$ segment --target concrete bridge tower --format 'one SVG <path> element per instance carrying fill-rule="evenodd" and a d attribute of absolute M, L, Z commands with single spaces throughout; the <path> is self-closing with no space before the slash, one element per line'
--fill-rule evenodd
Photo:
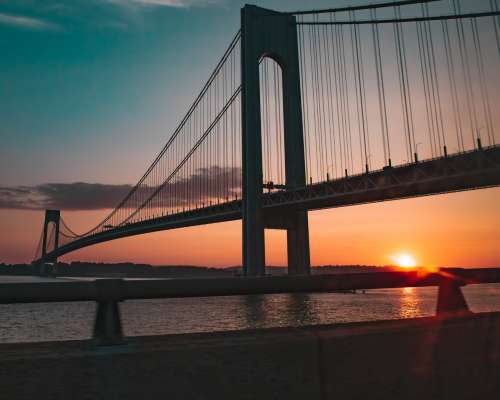
<path fill-rule="evenodd" d="M 310 269 L 309 243 L 307 209 L 288 209 L 282 212 L 264 213 L 261 200 L 263 189 L 262 150 L 259 79 L 259 62 L 262 57 L 270 57 L 280 65 L 282 74 L 285 162 L 286 190 L 306 186 L 304 152 L 304 145 L 301 104 L 299 60 L 297 30 L 294 16 L 265 9 L 250 5 L 246 5 L 241 12 L 242 43 L 241 60 L 242 81 L 243 151 L 243 268 L 246 275 L 263 275 L 265 271 L 265 249 L 264 228 L 285 229 L 287 233 L 288 274 L 309 274 Z"/>
<path fill-rule="evenodd" d="M 54 248 L 48 250 L 51 251 L 58 249 L 59 241 L 60 215 L 60 210 L 45 210 L 45 216 L 43 229 L 42 250 L 42 258 L 44 258 L 48 252 L 47 246 L 48 244 L 48 228 L 50 223 L 54 223 L 55 229 Z M 56 262 L 58 260 L 53 258 L 52 262 Z"/>

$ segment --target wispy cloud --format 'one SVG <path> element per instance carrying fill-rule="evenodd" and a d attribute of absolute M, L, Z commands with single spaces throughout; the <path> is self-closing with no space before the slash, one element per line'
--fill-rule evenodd
<path fill-rule="evenodd" d="M 93 210 L 114 208 L 132 189 L 131 185 L 121 185 L 75 182 L 77 183 L 50 183 L 34 186 L 0 186 L 0 209 L 24 209 L 39 210 L 51 208 L 65 210 Z M 226 168 L 214 166 L 210 168 L 199 169 L 188 178 L 166 184 L 162 189 L 161 199 L 166 199 L 172 196 L 170 204 L 181 206 L 189 199 L 195 198 L 205 202 L 229 194 L 231 198 L 235 194 L 240 192 L 241 182 L 241 168 Z M 147 198 L 158 188 L 150 186 L 139 189 L 141 198 Z M 157 202 L 153 202 L 152 206 L 158 206 Z M 229 188 L 229 193 L 225 192 Z"/>
<path fill-rule="evenodd" d="M 0 187 L 0 209 L 34 209 L 57 208 L 69 210 L 87 210 L 109 208 L 113 208 L 131 189 L 131 185 L 119 185 L 95 184 L 78 182 L 69 184 L 61 183 L 51 183 L 34 186 L 10 187 Z"/>
<path fill-rule="evenodd" d="M 40 31 L 45 30 L 60 30 L 59 26 L 55 24 L 42 19 L 24 16 L 0 13 L 0 24 L 16 27 L 21 29 L 36 30 Z"/>

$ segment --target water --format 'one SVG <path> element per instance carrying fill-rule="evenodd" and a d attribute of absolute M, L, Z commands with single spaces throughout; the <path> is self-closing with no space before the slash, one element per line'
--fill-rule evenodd
<path fill-rule="evenodd" d="M 315 294 L 288 294 L 172 299 L 126 301 L 120 305 L 125 334 L 131 336 L 246 329 L 351 322 L 373 320 L 409 318 L 433 315 L 436 307 L 437 287 L 423 288 L 381 289 L 355 294 L 327 293 Z M 71 303 L 10 304 L 0 306 L 0 343 L 62 340 L 90 338 L 95 310 L 95 302 L 77 302 Z M 500 284 L 469 285 L 463 289 L 472 312 L 500 311 Z M 0 282 L 20 280 L 12 277 L 0 277 Z M 40 278 L 22 277 L 23 281 L 32 281 Z"/>

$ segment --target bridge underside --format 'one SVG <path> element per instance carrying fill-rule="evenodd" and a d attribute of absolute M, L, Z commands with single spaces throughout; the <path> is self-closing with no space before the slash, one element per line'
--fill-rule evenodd
<path fill-rule="evenodd" d="M 301 189 L 290 191 L 286 190 L 263 194 L 262 199 L 266 228 L 287 229 L 292 221 L 287 217 L 291 210 L 315 210 L 414 197 L 490 187 L 500 186 L 500 146 L 487 148 L 435 159 L 394 167 L 307 186 Z M 122 226 L 76 240 L 57 249 L 34 261 L 36 263 L 50 262 L 67 253 L 92 245 L 125 237 L 178 228 L 242 219 L 241 200 L 229 202 Z"/>

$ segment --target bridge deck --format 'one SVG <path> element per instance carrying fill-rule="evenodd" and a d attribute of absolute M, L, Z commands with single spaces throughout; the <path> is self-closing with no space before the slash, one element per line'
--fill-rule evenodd
<path fill-rule="evenodd" d="M 282 215 L 286 218 L 286 210 L 295 209 L 303 209 L 312 210 L 338 207 L 406 198 L 491 187 L 500 185 L 500 145 L 486 148 L 384 169 L 367 173 L 315 184 L 293 190 L 284 190 L 263 194 L 262 199 L 266 216 Z M 241 200 L 232 201 L 122 226 L 79 239 L 62 246 L 34 262 L 45 262 L 84 247 L 124 237 L 165 230 L 242 219 Z"/>

